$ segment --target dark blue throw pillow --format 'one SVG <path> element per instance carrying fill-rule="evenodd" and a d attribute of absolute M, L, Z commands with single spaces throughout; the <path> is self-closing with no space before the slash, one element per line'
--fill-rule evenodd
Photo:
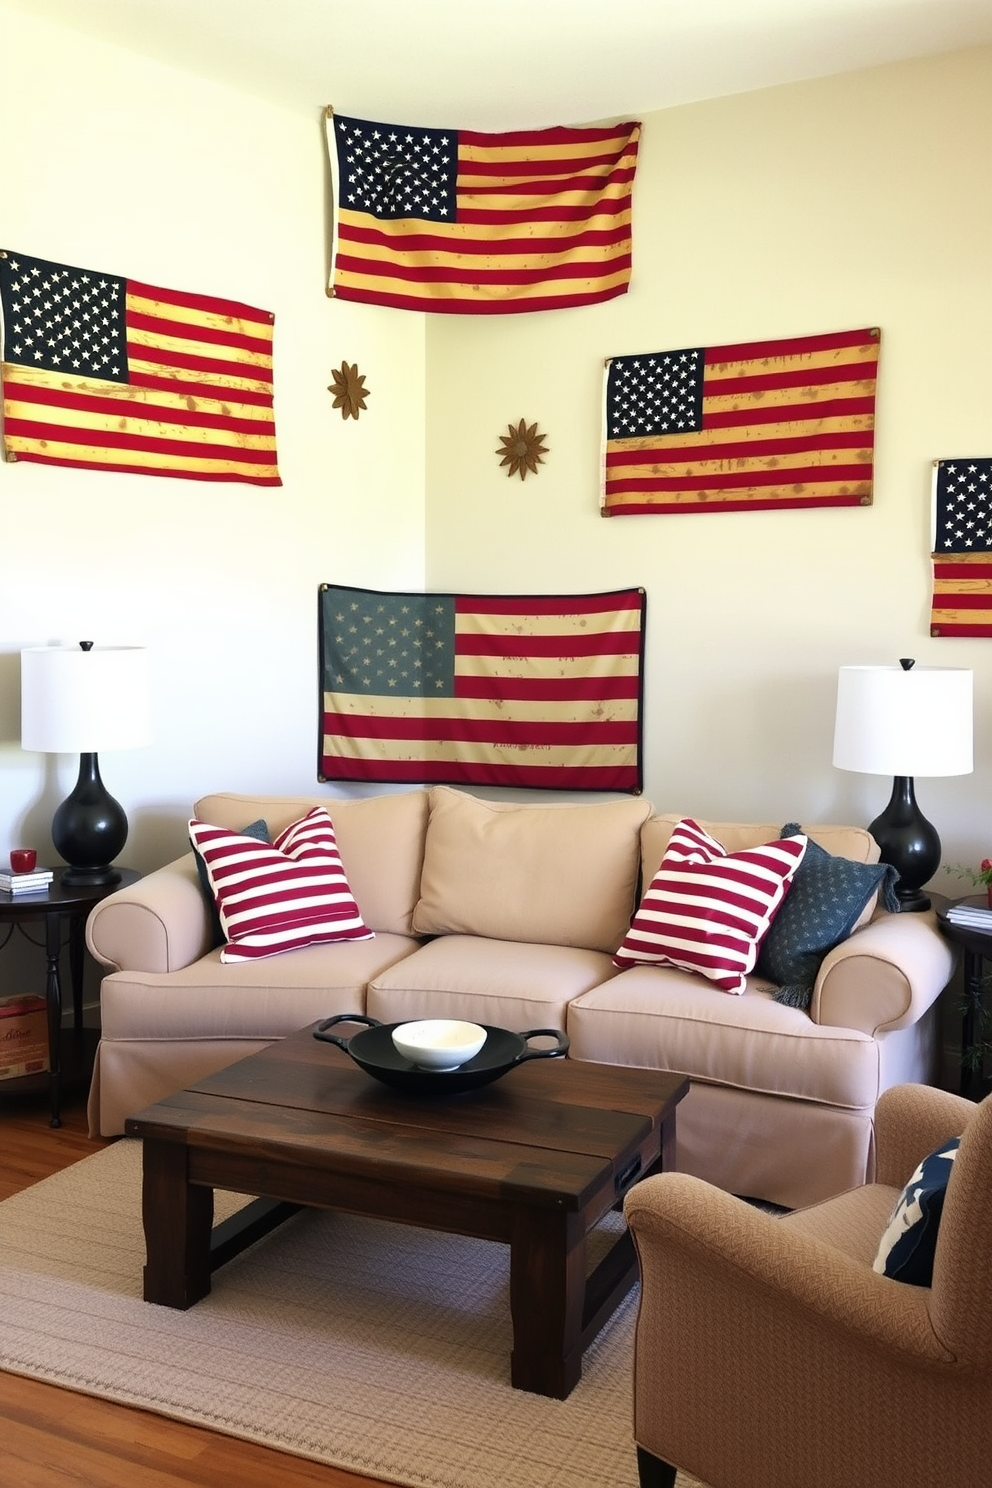
<path fill-rule="evenodd" d="M 194 846 L 194 853 L 200 884 L 207 904 L 211 927 L 211 948 L 217 948 L 227 943 L 220 920 L 214 895 L 204 861 Z M 240 829 L 240 834 L 265 843 L 270 843 L 271 839 L 267 823 L 264 819 L 259 819 Z"/>
<path fill-rule="evenodd" d="M 760 948 L 755 970 L 757 974 L 777 984 L 776 1000 L 805 1010 L 811 1003 L 814 983 L 825 955 L 850 934 L 873 894 L 878 890 L 884 908 L 894 911 L 898 906 L 894 891 L 899 874 L 889 864 L 862 864 L 827 852 L 810 838 L 804 858 Z M 793 822 L 782 827 L 782 837 L 798 835 L 803 829 Z"/>
<path fill-rule="evenodd" d="M 955 1137 L 943 1144 L 923 1160 L 906 1185 L 895 1207 L 873 1263 L 876 1272 L 912 1285 L 931 1286 L 936 1243 L 947 1185 L 961 1139 Z"/>

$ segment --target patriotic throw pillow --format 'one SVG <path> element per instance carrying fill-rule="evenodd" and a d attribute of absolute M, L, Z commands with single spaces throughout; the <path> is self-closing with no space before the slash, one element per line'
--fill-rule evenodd
<path fill-rule="evenodd" d="M 746 975 L 753 970 L 761 942 L 805 854 L 808 839 L 802 834 L 730 854 L 691 819 L 682 819 L 673 830 L 665 856 L 638 909 L 613 963 L 623 969 L 639 964 L 666 964 L 706 976 L 725 992 L 737 994 L 744 992 Z"/>
<path fill-rule="evenodd" d="M 310 944 L 375 938 L 364 923 L 345 875 L 327 809 L 317 806 L 285 829 L 270 846 L 249 836 L 192 819 L 189 823 L 190 842 L 203 860 L 226 941 L 219 958 L 226 963 L 258 959 Z"/>

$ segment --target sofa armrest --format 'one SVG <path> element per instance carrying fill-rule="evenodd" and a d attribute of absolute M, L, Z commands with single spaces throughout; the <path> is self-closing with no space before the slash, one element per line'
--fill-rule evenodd
<path fill-rule="evenodd" d="M 165 973 L 190 965 L 211 949 L 212 929 L 207 905 L 200 886 L 192 852 L 101 900 L 88 915 L 85 943 L 98 962 L 114 970 Z"/>
<path fill-rule="evenodd" d="M 914 1025 L 935 1001 L 952 976 L 958 958 L 955 948 L 940 935 L 932 910 L 924 913 L 881 913 L 832 950 L 823 961 L 814 987 L 810 1018 L 819 1025 L 848 1027 L 873 1035 Z"/>

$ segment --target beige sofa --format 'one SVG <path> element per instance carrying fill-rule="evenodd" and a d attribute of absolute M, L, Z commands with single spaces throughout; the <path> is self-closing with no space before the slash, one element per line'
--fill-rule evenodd
<path fill-rule="evenodd" d="M 656 816 L 645 799 L 542 805 L 487 802 L 446 786 L 363 799 L 210 795 L 195 804 L 196 817 L 237 831 L 261 816 L 273 835 L 316 803 L 328 806 L 350 885 L 374 939 L 308 947 L 238 965 L 222 964 L 192 852 L 100 902 L 87 920 L 88 949 L 108 969 L 101 990 L 101 1034 L 90 1096 L 91 1131 L 120 1134 L 127 1115 L 294 1030 L 336 1013 L 361 1012 L 386 1023 L 417 1017 L 456 1016 L 520 1031 L 554 1027 L 568 1032 L 572 1059 L 679 1070 L 693 1081 L 679 1114 L 678 1166 L 727 1190 L 795 1207 L 863 1182 L 874 1173 L 874 1108 L 881 1091 L 898 1082 L 933 1080 L 937 1057 L 937 998 L 952 974 L 955 954 L 935 929 L 932 914 L 889 914 L 879 910 L 826 956 L 808 1012 L 776 1001 L 772 984 L 752 975 L 742 996 L 727 995 L 703 977 L 657 965 L 618 970 L 613 963 L 644 884 L 656 873 L 677 815 Z M 877 862 L 877 846 L 862 829 L 812 826 L 808 834 L 832 855 Z M 701 824 L 731 851 L 775 838 L 783 824 Z"/>

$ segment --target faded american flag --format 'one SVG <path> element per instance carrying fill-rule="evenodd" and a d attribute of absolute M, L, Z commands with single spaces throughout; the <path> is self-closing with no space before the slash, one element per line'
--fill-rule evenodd
<path fill-rule="evenodd" d="M 641 588 L 579 596 L 521 597 L 382 592 L 324 584 L 319 593 L 321 696 L 318 772 L 319 779 L 421 783 L 453 783 L 638 793 L 641 789 L 641 716 L 645 599 Z"/>
<path fill-rule="evenodd" d="M 152 286 L 96 270 L 83 269 L 10 251 L 0 252 L 0 303 L 2 310 L 3 447 L 6 459 L 143 474 L 278 486 L 272 383 L 273 315 L 238 302 Z"/>
<path fill-rule="evenodd" d="M 934 462 L 932 494 L 933 580 L 931 635 L 935 637 L 992 637 L 992 457 L 942 459 Z"/>
<path fill-rule="evenodd" d="M 613 357 L 607 364 L 605 384 L 604 472 L 601 509 L 608 516 L 643 514 L 866 505 L 872 500 L 874 409 L 880 332 L 875 328 L 823 335 Z"/>
<path fill-rule="evenodd" d="M 334 197 L 334 229 L 329 293 L 340 298 L 416 310 L 455 313 L 508 313 L 580 306 L 611 299 L 627 291 L 631 270 L 631 199 L 640 126 L 630 122 L 602 128 L 557 128 L 496 134 L 384 124 L 345 117 L 326 110 Z"/>

